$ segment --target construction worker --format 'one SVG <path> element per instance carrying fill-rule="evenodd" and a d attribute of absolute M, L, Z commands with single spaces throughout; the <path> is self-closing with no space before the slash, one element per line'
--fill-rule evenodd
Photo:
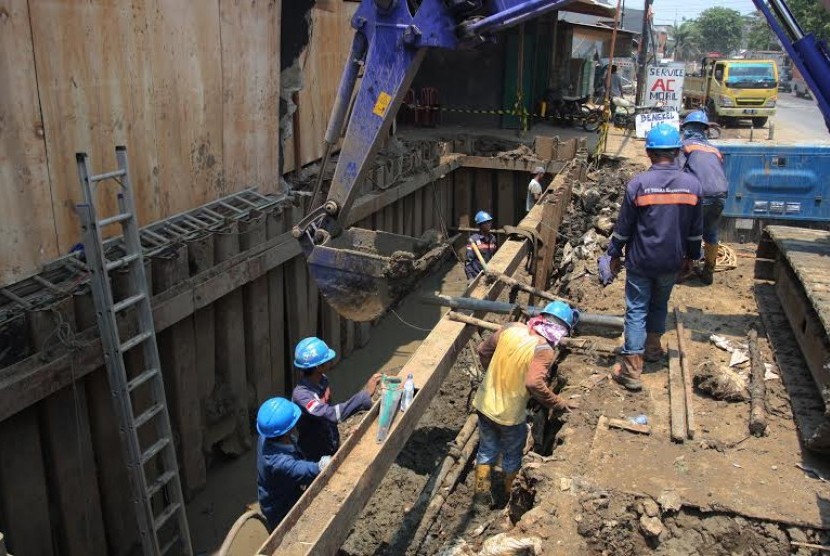
<path fill-rule="evenodd" d="M 718 229 L 728 189 L 728 183 L 723 166 L 723 158 L 719 150 L 709 142 L 706 133 L 710 125 L 707 115 L 703 110 L 697 110 L 687 115 L 681 126 L 683 139 L 680 160 L 680 166 L 693 175 L 700 181 L 702 188 L 703 232 L 703 245 L 704 263 L 699 277 L 704 284 L 711 285 L 718 255 Z"/>
<path fill-rule="evenodd" d="M 529 212 L 540 199 L 542 195 L 543 189 L 541 183 L 545 174 L 545 170 L 543 166 L 539 166 L 534 169 L 533 176 L 528 186 L 528 191 L 526 199 L 526 210 Z"/>
<path fill-rule="evenodd" d="M 337 424 L 359 411 L 371 408 L 373 395 L 381 376 L 377 373 L 369 379 L 364 388 L 345 402 L 331 405 L 331 392 L 326 372 L 332 368 L 336 353 L 322 340 L 316 337 L 309 337 L 300 341 L 295 348 L 295 366 L 302 371 L 302 376 L 293 390 L 292 399 L 302 410 L 302 416 L 298 425 L 299 435 L 299 445 L 304 454 L 313 460 L 335 453 L 341 444 Z"/>
<path fill-rule="evenodd" d="M 479 439 L 475 478 L 475 504 L 479 506 L 490 503 L 492 466 L 502 456 L 502 468 L 505 475 L 504 494 L 508 496 L 513 482 L 520 468 L 528 431 L 526 406 L 531 396 L 544 407 L 559 411 L 569 411 L 579 406 L 575 403 L 564 400 L 549 388 L 547 382 L 548 373 L 555 358 L 555 349 L 563 337 L 569 334 L 579 315 L 564 302 L 554 301 L 546 306 L 540 315 L 531 319 L 526 323 L 510 323 L 503 326 L 478 346 L 478 355 L 486 372 L 473 403 L 478 413 Z"/>
<path fill-rule="evenodd" d="M 259 436 L 257 447 L 257 475 L 258 497 L 261 511 L 266 519 L 269 531 L 273 530 L 287 514 L 300 497 L 305 487 L 329 464 L 331 457 L 325 456 L 316 461 L 310 460 L 303 454 L 297 444 L 297 431 L 296 426 L 302 413 L 298 406 L 285 398 L 275 397 L 265 401 L 259 409 L 257 416 L 257 429 Z"/>
<path fill-rule="evenodd" d="M 495 234 L 491 232 L 493 221 L 493 217 L 485 211 L 479 211 L 475 216 L 475 222 L 478 227 L 478 232 L 471 234 L 468 241 L 466 253 L 465 272 L 468 280 L 474 279 L 478 274 L 484 270 L 483 266 L 479 260 L 478 255 L 480 254 L 485 263 L 489 262 L 496 251 L 497 247 L 497 239 Z"/>
<path fill-rule="evenodd" d="M 701 184 L 691 173 L 684 172 L 677 163 L 681 141 L 678 130 L 667 124 L 660 124 L 647 132 L 646 151 L 652 165 L 647 171 L 636 176 L 629 182 L 608 249 L 611 271 L 615 275 L 621 271 L 624 250 L 626 271 L 624 345 L 620 352 L 621 361 L 614 367 L 613 378 L 624 387 L 633 391 L 640 390 L 644 354 L 647 361 L 659 361 L 666 355 L 660 341 L 665 329 L 668 301 L 679 272 L 686 271 L 700 256 L 702 225 Z"/>

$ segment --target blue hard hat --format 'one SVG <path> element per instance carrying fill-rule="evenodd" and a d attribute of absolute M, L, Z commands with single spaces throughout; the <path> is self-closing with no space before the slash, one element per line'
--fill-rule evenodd
<path fill-rule="evenodd" d="M 579 316 L 579 312 L 572 308 L 565 302 L 557 300 L 547 304 L 540 312 L 541 314 L 554 316 L 567 325 L 571 330 L 578 320 Z"/>
<path fill-rule="evenodd" d="M 294 363 L 296 367 L 303 369 L 312 369 L 332 360 L 336 357 L 335 351 L 329 348 L 324 341 L 316 337 L 309 337 L 299 341 L 295 349 L 295 358 Z"/>
<path fill-rule="evenodd" d="M 660 150 L 679 149 L 682 145 L 679 131 L 671 125 L 666 123 L 660 123 L 649 131 L 646 137 L 646 150 Z"/>
<path fill-rule="evenodd" d="M 274 438 L 282 436 L 291 431 L 297 423 L 301 415 L 301 409 L 296 404 L 289 400 L 281 397 L 267 399 L 260 407 L 257 414 L 257 430 L 260 435 L 267 438 Z"/>
<path fill-rule="evenodd" d="M 709 120 L 707 114 L 702 110 L 695 110 L 687 115 L 683 121 L 681 127 L 691 124 L 695 123 L 704 125 L 708 127 L 709 125 Z"/>
<path fill-rule="evenodd" d="M 488 212 L 484 211 L 478 211 L 475 216 L 475 224 L 480 225 L 483 223 L 494 220 L 493 218 Z"/>

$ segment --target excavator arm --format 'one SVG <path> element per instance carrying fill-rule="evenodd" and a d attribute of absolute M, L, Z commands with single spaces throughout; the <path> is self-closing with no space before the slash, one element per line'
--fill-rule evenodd
<path fill-rule="evenodd" d="M 341 80 L 325 138 L 325 151 L 320 173 L 321 179 L 331 150 L 340 137 L 361 66 L 363 74 L 346 127 L 346 131 L 326 201 L 318 205 L 319 184 L 312 197 L 311 210 L 292 232 L 300 242 L 312 276 L 326 300 L 343 316 L 355 321 L 374 320 L 404 294 L 432 251 L 427 242 L 405 236 L 354 228 L 346 230 L 350 209 L 383 138 L 386 134 L 427 50 L 431 48 L 455 49 L 472 46 L 487 40 L 494 33 L 570 4 L 571 0 L 363 0 L 352 20 L 355 36 Z"/>
<path fill-rule="evenodd" d="M 830 53 L 826 43 L 817 39 L 813 33 L 805 33 L 789 9 L 784 0 L 753 0 L 757 8 L 761 12 L 809 86 L 824 117 L 825 123 L 830 131 Z M 824 5 L 830 10 L 830 2 L 825 1 Z"/>

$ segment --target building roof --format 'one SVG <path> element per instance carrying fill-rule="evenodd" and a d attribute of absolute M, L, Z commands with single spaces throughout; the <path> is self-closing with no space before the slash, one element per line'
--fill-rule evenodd
<path fill-rule="evenodd" d="M 613 18 L 616 8 L 605 0 L 575 0 L 567 5 L 562 11 L 575 15 L 600 18 L 609 17 Z"/>
<path fill-rule="evenodd" d="M 613 27 L 613 21 L 614 9 L 613 7 L 609 18 L 607 17 L 562 11 L 559 12 L 559 20 L 576 24 L 598 27 Z M 644 10 L 630 9 L 626 8 L 622 15 L 622 22 L 621 29 L 637 35 L 641 34 Z"/>

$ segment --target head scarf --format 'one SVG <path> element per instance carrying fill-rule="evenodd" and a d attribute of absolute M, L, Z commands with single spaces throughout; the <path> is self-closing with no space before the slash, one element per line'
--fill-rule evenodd
<path fill-rule="evenodd" d="M 528 322 L 528 327 L 546 339 L 554 347 L 558 345 L 563 337 L 568 335 L 568 327 L 562 323 L 549 320 L 543 316 L 532 317 Z"/>

